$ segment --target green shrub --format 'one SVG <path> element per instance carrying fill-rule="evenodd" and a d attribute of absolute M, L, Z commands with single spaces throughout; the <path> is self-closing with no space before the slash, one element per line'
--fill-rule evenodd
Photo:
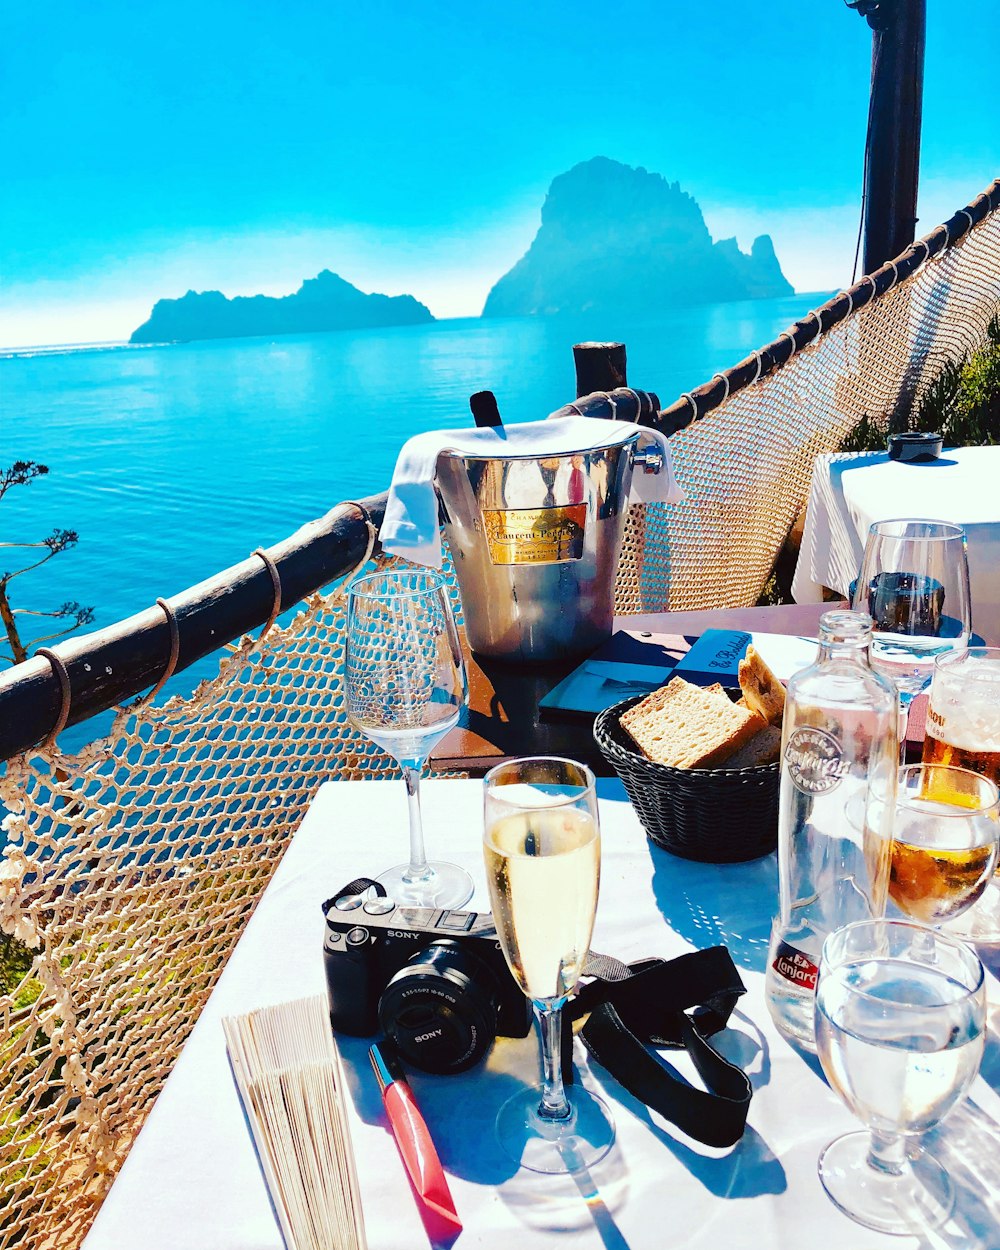
<path fill-rule="evenodd" d="M 958 362 L 947 364 L 928 387 L 903 428 L 920 432 L 933 431 L 941 433 L 946 445 L 959 446 L 994 445 L 1000 443 L 1000 315 L 994 315 L 987 328 L 987 344 Z M 887 430 L 865 414 L 840 445 L 844 451 L 885 450 Z"/>
<path fill-rule="evenodd" d="M 34 956 L 33 952 L 11 936 L 0 933 L 0 996 L 13 995 L 17 992 L 12 1001 L 15 1008 L 29 1007 L 41 993 L 41 984 L 34 978 L 25 980 L 31 968 Z"/>

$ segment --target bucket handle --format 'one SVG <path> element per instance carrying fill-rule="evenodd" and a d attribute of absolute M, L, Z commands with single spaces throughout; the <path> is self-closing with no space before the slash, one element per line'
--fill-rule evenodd
<path fill-rule="evenodd" d="M 646 474 L 659 474 L 664 466 L 664 453 L 652 444 L 643 449 L 634 451 L 632 459 L 633 466 L 641 466 Z"/>

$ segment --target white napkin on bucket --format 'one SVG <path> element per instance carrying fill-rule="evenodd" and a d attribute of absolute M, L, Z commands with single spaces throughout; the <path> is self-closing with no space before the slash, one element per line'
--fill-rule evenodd
<path fill-rule="evenodd" d="M 403 445 L 398 456 L 379 537 L 384 551 L 423 565 L 441 568 L 443 555 L 438 520 L 438 507 L 434 483 L 438 456 L 446 451 L 470 457 L 541 456 L 567 455 L 622 443 L 638 431 L 640 450 L 652 446 L 663 454 L 663 465 L 658 474 L 648 473 L 638 466 L 632 477 L 629 503 L 679 503 L 686 497 L 673 475 L 671 455 L 667 438 L 657 431 L 630 423 L 576 415 L 504 426 L 431 431 L 413 436 Z"/>

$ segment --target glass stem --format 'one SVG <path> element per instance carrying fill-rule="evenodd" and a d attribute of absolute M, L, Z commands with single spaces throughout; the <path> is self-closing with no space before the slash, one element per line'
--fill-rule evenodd
<path fill-rule="evenodd" d="M 407 792 L 409 820 L 410 844 L 410 855 L 408 867 L 402 878 L 406 883 L 426 880 L 432 873 L 428 865 L 424 847 L 419 787 L 421 774 L 421 765 L 403 764 L 402 769 Z"/>
<path fill-rule="evenodd" d="M 908 693 L 900 692 L 898 697 L 899 707 L 898 715 L 899 761 L 900 768 L 905 766 L 907 761 L 907 735 L 910 704 L 913 696 Z"/>
<path fill-rule="evenodd" d="M 559 999 L 533 1001 L 533 1009 L 539 1028 L 542 1076 L 542 1094 L 537 1114 L 544 1120 L 566 1120 L 572 1113 L 563 1085 L 561 1059 L 561 1011 L 564 999 Z"/>
<path fill-rule="evenodd" d="M 872 1129 L 868 1153 L 866 1161 L 871 1168 L 883 1174 L 897 1176 L 903 1174 L 909 1167 L 905 1139 L 902 1135 L 885 1133 Z"/>
<path fill-rule="evenodd" d="M 916 934 L 912 949 L 914 956 L 926 964 L 933 965 L 937 963 L 937 946 L 934 939 L 934 933 L 928 928 L 926 932 Z"/>

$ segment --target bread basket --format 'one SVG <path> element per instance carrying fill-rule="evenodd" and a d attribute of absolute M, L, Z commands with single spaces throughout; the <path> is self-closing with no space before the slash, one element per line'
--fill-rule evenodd
<path fill-rule="evenodd" d="M 594 723 L 594 737 L 603 756 L 615 769 L 651 841 L 681 858 L 713 863 L 742 862 L 768 854 L 776 848 L 779 781 L 779 764 L 775 763 L 740 769 L 680 769 L 656 763 L 642 755 L 620 723 L 620 716 L 644 697 L 640 695 L 625 700 L 600 713 Z M 740 690 L 726 692 L 738 699 Z"/>

